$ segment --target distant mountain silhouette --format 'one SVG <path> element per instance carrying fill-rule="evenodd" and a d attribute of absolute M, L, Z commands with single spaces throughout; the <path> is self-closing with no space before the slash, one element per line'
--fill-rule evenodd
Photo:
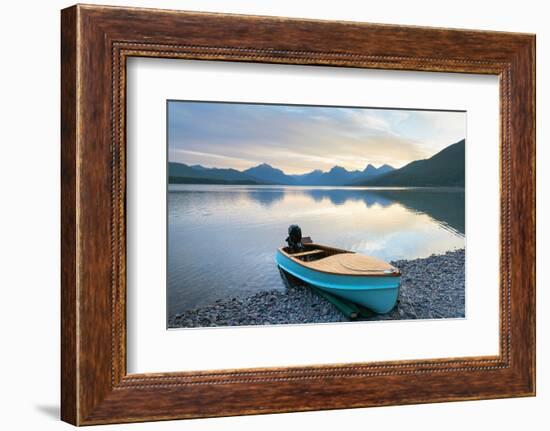
<path fill-rule="evenodd" d="M 433 156 L 431 158 L 412 162 L 403 167 L 372 178 L 348 184 L 352 185 L 375 186 L 430 187 L 465 187 L 465 139 L 449 146 Z"/>
<path fill-rule="evenodd" d="M 308 174 L 305 174 L 305 178 L 298 178 L 298 181 L 303 185 L 310 185 L 341 186 L 346 185 L 352 182 L 373 178 L 383 173 L 385 173 L 394 169 L 388 165 L 384 165 L 379 168 L 375 168 L 372 164 L 368 164 L 363 171 L 356 170 L 352 171 L 349 171 L 342 167 L 338 166 L 333 167 L 330 171 L 313 176 L 312 173 Z"/>
<path fill-rule="evenodd" d="M 342 186 L 351 182 L 375 177 L 393 170 L 392 166 L 386 165 L 376 168 L 370 164 L 362 171 L 349 171 L 337 165 L 327 172 L 316 170 L 305 174 L 295 175 L 288 175 L 281 170 L 264 163 L 241 172 L 234 169 L 207 168 L 200 165 L 191 166 L 181 163 L 169 162 L 169 183 L 210 184 L 252 184 L 300 185 Z"/>
<path fill-rule="evenodd" d="M 256 185 L 265 183 L 260 181 L 234 169 L 229 169 L 207 168 L 197 165 L 192 167 L 182 163 L 170 162 L 168 168 L 169 183 L 200 184 L 243 184 Z"/>
<path fill-rule="evenodd" d="M 289 185 L 293 185 L 296 183 L 295 179 L 291 176 L 285 174 L 282 170 L 274 168 L 269 165 L 265 163 L 263 163 L 255 167 L 249 168 L 242 173 L 260 181 L 275 184 Z"/>
<path fill-rule="evenodd" d="M 307 173 L 299 175 L 292 175 L 295 181 L 301 185 L 321 185 L 323 176 L 325 173 L 319 169 Z"/>
<path fill-rule="evenodd" d="M 369 180 L 384 174 L 396 170 L 392 166 L 385 164 L 379 167 L 380 168 L 375 168 L 372 164 L 368 164 L 362 172 L 358 171 L 354 171 L 350 179 L 340 185 L 358 185 L 367 180 Z"/>
<path fill-rule="evenodd" d="M 330 171 L 323 174 L 320 178 L 320 185 L 344 185 L 356 179 L 362 175 L 362 172 L 357 170 L 353 171 L 349 171 L 344 168 L 339 166 L 334 166 Z"/>
<path fill-rule="evenodd" d="M 274 168 L 264 163 L 242 172 L 261 181 L 269 182 L 284 185 L 343 185 L 359 177 L 363 177 L 362 171 L 348 171 L 342 167 L 336 166 L 327 172 L 316 170 L 309 173 L 298 175 L 288 175 L 278 169 Z"/>
<path fill-rule="evenodd" d="M 374 166 L 370 164 L 365 168 L 365 173 L 367 174 L 371 174 L 380 175 L 394 170 L 396 169 L 386 163 L 378 168 L 374 168 Z"/>

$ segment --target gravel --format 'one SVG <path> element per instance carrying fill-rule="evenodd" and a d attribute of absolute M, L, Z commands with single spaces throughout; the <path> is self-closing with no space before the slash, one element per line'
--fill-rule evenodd
<path fill-rule="evenodd" d="M 169 328 L 175 328 L 292 324 L 340 322 L 349 321 L 332 304 L 314 294 L 311 289 L 295 278 L 281 271 L 286 286 L 285 290 L 263 291 L 247 297 L 239 297 L 220 300 L 210 305 L 169 316 Z M 465 317 L 465 250 L 461 249 L 440 255 L 432 255 L 426 258 L 393 261 L 392 264 L 402 271 L 401 287 L 397 306 L 390 313 L 376 315 L 358 320 L 392 320 L 415 319 L 459 318 Z"/>
<path fill-rule="evenodd" d="M 397 307 L 388 313 L 381 315 L 377 315 L 365 320 L 429 319 L 444 318 L 465 318 L 465 250 L 461 249 L 441 255 L 432 255 L 426 258 L 410 260 L 401 260 L 390 262 L 402 271 L 401 285 Z"/>

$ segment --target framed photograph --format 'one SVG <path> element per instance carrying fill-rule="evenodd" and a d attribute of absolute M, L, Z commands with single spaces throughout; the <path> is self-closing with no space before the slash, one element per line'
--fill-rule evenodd
<path fill-rule="evenodd" d="M 76 425 L 97 424 L 528 396 L 535 395 L 535 35 L 81 5 L 62 10 L 62 185 L 62 419 Z"/>

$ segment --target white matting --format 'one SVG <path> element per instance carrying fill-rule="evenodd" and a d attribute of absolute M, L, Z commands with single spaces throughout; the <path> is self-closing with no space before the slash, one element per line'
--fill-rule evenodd
<path fill-rule="evenodd" d="M 184 60 L 133 58 L 128 60 L 128 138 L 127 301 L 128 373 L 360 362 L 366 361 L 490 355 L 498 354 L 499 305 L 499 227 L 497 222 L 499 211 L 499 133 L 498 78 L 494 76 L 370 70 L 338 68 L 192 61 Z M 439 109 L 467 110 L 466 192 L 466 319 L 374 322 L 166 330 L 166 103 L 167 99 L 203 100 Z"/>

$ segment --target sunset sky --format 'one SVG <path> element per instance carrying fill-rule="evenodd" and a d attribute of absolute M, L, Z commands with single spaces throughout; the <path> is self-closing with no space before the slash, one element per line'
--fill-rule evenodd
<path fill-rule="evenodd" d="M 198 164 L 208 167 L 231 168 L 243 170 L 261 163 L 267 163 L 289 174 L 301 174 L 317 169 L 325 171 L 336 165 L 352 170 L 363 170 L 368 163 L 378 166 L 386 163 L 398 168 L 412 161 L 430 157 L 444 148 L 466 137 L 466 112 L 397 110 L 364 108 L 343 108 L 288 105 L 271 105 L 170 101 L 168 107 L 168 132 L 169 160 L 193 165 Z"/>

